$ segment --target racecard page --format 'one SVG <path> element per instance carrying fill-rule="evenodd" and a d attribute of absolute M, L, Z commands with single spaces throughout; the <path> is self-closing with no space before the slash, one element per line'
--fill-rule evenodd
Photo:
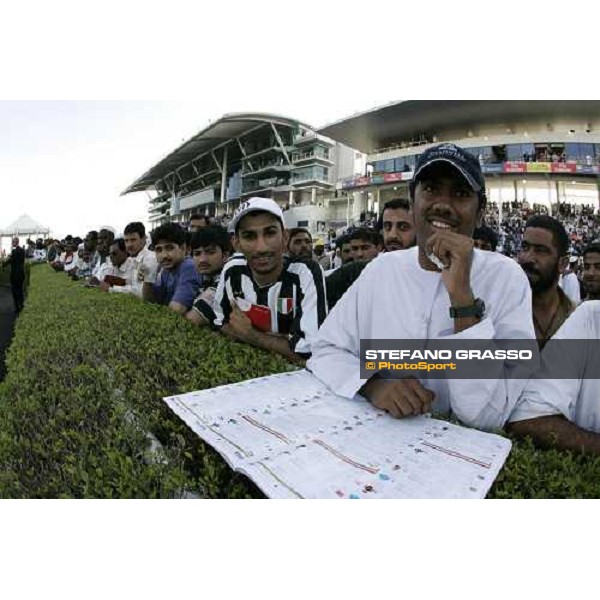
<path fill-rule="evenodd" d="M 306 370 L 274 375 L 243 382 L 166 398 L 167 404 L 197 435 L 215 448 L 232 468 L 248 475 L 270 498 L 336 498 L 359 499 L 386 498 L 484 498 L 510 451 L 510 441 L 499 436 L 469 429 L 424 416 L 397 420 L 376 409 L 360 396 L 350 400 L 337 396 Z"/>

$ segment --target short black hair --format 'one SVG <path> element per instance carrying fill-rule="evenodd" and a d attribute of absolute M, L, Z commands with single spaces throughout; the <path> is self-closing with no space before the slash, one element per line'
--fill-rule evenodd
<path fill-rule="evenodd" d="M 187 241 L 187 233 L 179 224 L 170 222 L 162 225 L 153 231 L 151 235 L 153 244 L 155 247 L 161 240 L 163 241 L 178 244 L 176 245 L 183 246 Z"/>
<path fill-rule="evenodd" d="M 482 240 L 488 242 L 492 248 L 492 251 L 496 251 L 498 243 L 498 236 L 493 229 L 486 225 L 482 225 L 474 230 L 472 238 L 475 240 Z"/>
<path fill-rule="evenodd" d="M 229 235 L 224 227 L 216 225 L 209 225 L 209 226 L 202 228 L 198 231 L 191 234 L 189 243 L 191 250 L 212 245 L 220 247 L 223 253 L 232 251 L 231 250 Z"/>
<path fill-rule="evenodd" d="M 112 241 L 111 246 L 116 245 L 121 251 L 126 252 L 126 248 L 125 241 L 123 238 L 117 238 Z"/>
<path fill-rule="evenodd" d="M 145 236 L 146 232 L 144 224 L 141 222 L 131 222 L 125 227 L 124 231 L 124 235 L 129 235 L 133 234 L 138 233 L 141 238 Z"/>
<path fill-rule="evenodd" d="M 348 237 L 348 241 L 361 240 L 366 241 L 375 245 L 382 245 L 383 243 L 382 237 L 379 232 L 365 227 L 361 227 L 356 229 L 350 233 Z"/>
<path fill-rule="evenodd" d="M 109 229 L 103 228 L 99 231 L 102 232 L 106 232 L 107 236 L 110 241 L 111 245 L 115 238 L 115 232 Z"/>
<path fill-rule="evenodd" d="M 196 213 L 195 213 L 190 216 L 189 221 L 202 219 L 205 220 L 206 226 L 210 225 L 210 219 L 208 216 Z"/>
<path fill-rule="evenodd" d="M 98 231 L 94 230 L 90 231 L 89 231 L 86 237 L 97 240 L 98 238 Z"/>
<path fill-rule="evenodd" d="M 596 253 L 600 254 L 600 241 L 593 241 L 584 248 L 581 254 L 584 258 L 585 260 L 585 256 L 589 253 Z"/>
<path fill-rule="evenodd" d="M 557 247 L 559 256 L 564 256 L 568 254 L 569 244 L 569 238 L 563 225 L 555 218 L 548 215 L 534 215 L 527 220 L 525 226 L 525 230 L 528 228 L 539 228 L 548 230 L 552 233 L 554 242 Z"/>
<path fill-rule="evenodd" d="M 292 238 L 301 233 L 307 234 L 309 237 L 311 242 L 313 241 L 312 236 L 309 231 L 305 228 L 299 227 L 295 227 L 288 230 L 288 248 L 289 246 L 290 241 L 291 243 Z"/>
<path fill-rule="evenodd" d="M 393 210 L 397 209 L 401 209 L 410 212 L 411 210 L 411 206 L 409 200 L 398 197 L 400 198 L 395 198 L 385 203 L 381 214 L 378 220 L 377 224 L 377 228 L 379 231 L 383 230 L 383 217 L 385 210 L 389 209 Z"/>

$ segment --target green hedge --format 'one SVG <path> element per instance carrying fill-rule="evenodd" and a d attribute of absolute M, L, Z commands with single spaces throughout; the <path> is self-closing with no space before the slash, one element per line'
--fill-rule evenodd
<path fill-rule="evenodd" d="M 70 281 L 64 273 L 55 273 L 46 265 L 33 267 L 28 300 L 16 326 L 15 337 L 7 355 L 8 376 L 0 386 L 0 496 L 5 498 L 108 497 L 176 498 L 188 495 L 204 497 L 263 497 L 247 478 L 233 472 L 211 448 L 202 443 L 161 401 L 164 396 L 225 384 L 295 368 L 281 358 L 231 341 L 217 334 L 196 328 L 163 307 L 145 304 L 134 298 L 87 289 Z M 600 461 L 560 452 L 535 450 L 529 443 L 516 444 L 489 497 L 600 497 Z M 149 431 L 160 442 L 159 451 L 150 451 Z"/>

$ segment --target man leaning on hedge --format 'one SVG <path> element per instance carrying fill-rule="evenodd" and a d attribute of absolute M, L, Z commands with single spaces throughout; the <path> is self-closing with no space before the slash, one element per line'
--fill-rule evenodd
<path fill-rule="evenodd" d="M 234 339 L 260 348 L 278 353 L 289 360 L 298 361 L 310 357 L 313 339 L 327 315 L 327 310 L 324 275 L 318 264 L 311 260 L 304 261 L 284 259 L 287 246 L 287 231 L 284 226 L 282 209 L 273 200 L 255 197 L 243 203 L 234 214 L 230 226 L 234 233 L 234 245 L 244 256 L 233 256 L 225 266 L 214 299 L 215 325 L 225 334 Z"/>
<path fill-rule="evenodd" d="M 187 234 L 182 227 L 174 223 L 166 223 L 152 232 L 152 239 L 157 261 L 161 269 L 155 283 L 143 282 L 143 298 L 147 301 L 167 305 L 172 311 L 184 315 L 191 307 L 194 300 L 198 294 L 200 283 L 200 278 L 197 272 L 195 264 L 191 257 L 187 256 Z"/>

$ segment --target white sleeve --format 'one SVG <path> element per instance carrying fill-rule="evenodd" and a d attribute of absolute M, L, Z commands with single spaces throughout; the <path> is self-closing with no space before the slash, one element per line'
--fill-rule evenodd
<path fill-rule="evenodd" d="M 144 256 L 142 261 L 143 267 L 144 276 L 143 283 L 155 283 L 157 278 L 158 269 L 158 265 L 156 257 L 154 252 L 148 251 Z"/>
<path fill-rule="evenodd" d="M 516 404 L 527 379 L 511 377 L 517 365 L 513 360 L 497 361 L 496 376 L 484 379 L 447 379 L 451 407 L 454 414 L 466 425 L 480 429 L 489 430 L 503 427 Z M 531 291 L 529 283 L 522 269 L 515 262 L 496 282 L 504 291 L 503 295 L 504 301 L 494 321 L 489 316 L 484 318 L 478 323 L 460 332 L 443 338 L 458 340 L 509 340 L 526 339 L 535 340 L 535 334 L 533 325 Z M 536 353 L 529 367 L 532 372 L 540 365 Z M 533 349 L 537 346 L 532 342 Z"/>
<path fill-rule="evenodd" d="M 554 351 L 553 341 L 558 340 L 594 339 L 596 335 L 594 324 L 595 302 L 586 302 L 578 307 L 570 316 L 547 344 L 542 355 L 542 363 L 540 368 L 527 383 L 509 420 L 513 422 L 545 416 L 560 414 L 572 421 L 575 408 L 582 386 L 582 379 L 585 368 L 585 364 L 570 365 L 574 373 L 579 372 L 580 378 L 576 379 L 551 379 L 555 371 L 553 367 L 557 360 L 562 361 L 577 360 L 557 347 Z"/>
<path fill-rule="evenodd" d="M 334 392 L 342 397 L 353 398 L 366 381 L 360 377 L 360 346 L 361 332 L 360 315 L 370 315 L 370 304 L 359 293 L 363 286 L 353 285 L 342 297 L 329 314 L 313 341 L 312 358 L 307 361 L 307 369 L 323 382 Z M 372 286 L 376 285 L 376 281 L 371 281 L 368 275 L 371 271 L 368 265 L 360 276 L 367 291 Z"/>

